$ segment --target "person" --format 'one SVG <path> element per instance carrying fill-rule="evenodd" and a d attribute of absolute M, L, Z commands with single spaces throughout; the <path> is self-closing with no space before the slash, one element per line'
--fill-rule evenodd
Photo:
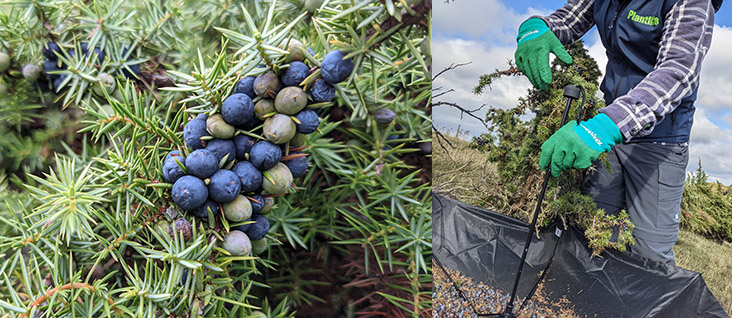
<path fill-rule="evenodd" d="M 552 79 L 549 58 L 550 52 L 563 62 L 571 64 L 572 59 L 562 46 L 576 41 L 595 25 L 608 58 L 605 74 L 600 87 L 607 105 L 595 116 L 579 123 L 573 121 L 559 129 L 541 146 L 540 167 L 556 177 L 565 169 L 595 166 L 583 181 L 582 192 L 592 196 L 598 207 L 612 214 L 626 208 L 635 227 L 633 234 L 636 243 L 629 247 L 630 252 L 670 265 L 676 265 L 672 248 L 678 238 L 679 216 L 688 157 L 688 145 L 697 95 L 701 65 L 711 43 L 715 12 L 720 8 L 723 0 L 569 0 L 565 5 L 548 16 L 533 16 L 521 24 L 517 38 L 516 64 L 536 88 L 546 90 Z M 602 168 L 597 157 L 606 152 L 610 169 Z"/>

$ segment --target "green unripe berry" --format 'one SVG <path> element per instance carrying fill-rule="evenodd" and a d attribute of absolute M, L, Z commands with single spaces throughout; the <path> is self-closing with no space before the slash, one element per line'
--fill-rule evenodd
<path fill-rule="evenodd" d="M 261 238 L 263 239 L 252 241 L 252 253 L 256 255 L 266 251 L 267 247 L 268 247 L 268 243 L 266 238 Z"/>
<path fill-rule="evenodd" d="M 227 251 L 234 256 L 246 256 L 250 255 L 252 248 L 251 242 L 248 236 L 243 232 L 236 230 L 234 230 L 225 236 L 223 244 L 223 248 Z"/>
<path fill-rule="evenodd" d="M 155 224 L 155 231 L 160 235 L 164 237 L 164 234 L 162 233 L 169 233 L 170 224 L 171 223 L 166 220 L 162 220 Z"/>
<path fill-rule="evenodd" d="M 290 146 L 295 147 L 301 146 L 305 144 L 307 137 L 307 135 L 300 133 L 296 133 L 290 141 L 289 140 Z"/>
<path fill-rule="evenodd" d="M 262 99 L 255 103 L 254 110 L 257 118 L 261 120 L 265 120 L 264 115 L 271 113 L 276 111 L 274 105 L 274 101 L 271 99 Z"/>
<path fill-rule="evenodd" d="M 8 54 L 3 52 L 4 53 L 0 53 L 0 73 L 4 72 L 8 70 L 11 64 L 11 60 L 9 55 Z"/>
<path fill-rule="evenodd" d="M 312 13 L 320 7 L 324 1 L 325 0 L 305 0 L 304 3 L 304 9 L 309 12 Z"/>
<path fill-rule="evenodd" d="M 259 213 L 264 214 L 270 212 L 274 205 L 274 198 L 272 197 L 265 197 L 265 204 L 263 208 Z"/>
<path fill-rule="evenodd" d="M 348 141 L 347 140 L 346 145 L 349 147 L 360 147 L 362 146 L 361 142 L 355 139 L 352 139 Z"/>
<path fill-rule="evenodd" d="M 113 117 L 115 114 L 113 107 L 110 105 L 106 104 L 101 106 L 99 111 L 100 113 L 109 117 Z"/>
<path fill-rule="evenodd" d="M 290 86 L 283 89 L 277 94 L 274 104 L 277 111 L 284 114 L 291 115 L 295 115 L 307 106 L 307 96 L 304 91 L 300 87 L 294 86 Z"/>
<path fill-rule="evenodd" d="M 59 23 L 54 30 L 55 33 L 60 34 L 64 32 L 68 29 L 68 25 L 64 23 Z"/>
<path fill-rule="evenodd" d="M 31 64 L 27 64 L 23 66 L 22 71 L 23 77 L 27 80 L 31 82 L 33 82 L 37 81 L 40 75 L 42 70 L 39 66 Z"/>
<path fill-rule="evenodd" d="M 252 312 L 251 318 L 267 318 L 267 316 L 262 312 L 258 310 L 256 310 Z"/>
<path fill-rule="evenodd" d="M 241 222 L 251 217 L 252 213 L 252 209 L 251 202 L 246 197 L 242 195 L 238 195 L 233 201 L 223 204 L 224 214 L 227 220 L 234 222 Z"/>
<path fill-rule="evenodd" d="M 235 131 L 235 127 L 227 123 L 223 118 L 221 114 L 216 114 L 209 117 L 206 122 L 207 131 L 208 131 L 210 135 L 220 139 L 229 139 L 234 136 Z"/>
<path fill-rule="evenodd" d="M 422 53 L 427 59 L 431 58 L 431 39 L 427 38 L 424 38 L 420 43 L 420 48 Z"/>
<path fill-rule="evenodd" d="M 288 40 L 283 41 L 279 46 L 279 48 L 284 48 L 284 45 L 287 44 L 287 50 L 290 54 L 290 61 L 301 61 L 301 62 L 305 60 L 305 56 L 300 48 L 305 48 L 299 40 L 295 39 Z"/>
<path fill-rule="evenodd" d="M 93 87 L 93 92 L 98 96 L 103 97 L 105 90 L 110 96 L 116 88 L 116 83 L 114 77 L 106 73 L 102 73 L 97 77 L 97 81 Z"/>
<path fill-rule="evenodd" d="M 289 169 L 286 165 L 281 162 L 279 162 L 272 168 L 266 171 L 267 174 L 269 174 L 269 178 L 265 176 L 263 179 L 262 188 L 270 194 L 282 194 L 287 193 L 291 183 L 293 182 L 293 177 Z"/>
<path fill-rule="evenodd" d="M 124 100 L 122 94 L 121 90 L 115 90 L 113 94 L 112 95 L 115 99 L 119 101 L 123 101 Z"/>
<path fill-rule="evenodd" d="M 266 119 L 263 126 L 264 137 L 269 141 L 276 144 L 282 144 L 291 140 L 294 136 L 296 132 L 296 126 L 293 120 L 288 116 L 281 114 L 275 114 L 275 115 Z"/>

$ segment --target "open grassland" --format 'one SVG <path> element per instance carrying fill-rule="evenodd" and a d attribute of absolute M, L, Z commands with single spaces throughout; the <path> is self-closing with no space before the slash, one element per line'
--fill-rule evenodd
<path fill-rule="evenodd" d="M 468 142 L 457 138 L 449 138 L 449 144 L 443 141 L 441 145 L 433 135 L 433 190 L 437 192 L 476 206 L 489 207 L 488 203 L 485 199 L 493 190 L 493 181 L 496 177 L 497 173 L 495 165 L 487 160 L 487 157 L 478 150 L 470 148 Z"/>
<path fill-rule="evenodd" d="M 679 240 L 674 247 L 674 251 L 676 258 L 677 266 L 685 268 L 701 273 L 705 281 L 714 295 L 724 307 L 727 313 L 732 313 L 732 283 L 729 278 L 732 277 L 732 243 L 726 242 L 718 242 L 708 239 L 703 236 L 684 229 L 679 232 Z"/>
<path fill-rule="evenodd" d="M 468 142 L 457 138 L 447 137 L 453 148 L 443 141 L 444 149 L 437 141 L 437 137 L 433 136 L 434 145 L 432 158 L 434 191 L 473 205 L 490 208 L 489 204 L 485 199 L 488 193 L 493 191 L 493 181 L 498 177 L 495 165 L 487 161 L 486 155 L 475 149 L 470 148 Z M 701 273 L 710 289 L 728 313 L 732 313 L 732 284 L 729 279 L 732 275 L 732 243 L 715 241 L 682 228 L 679 234 L 679 240 L 674 249 L 678 266 Z"/>

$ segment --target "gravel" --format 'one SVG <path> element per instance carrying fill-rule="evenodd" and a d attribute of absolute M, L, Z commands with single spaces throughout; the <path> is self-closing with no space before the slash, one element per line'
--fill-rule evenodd
<path fill-rule="evenodd" d="M 471 307 L 471 301 L 478 314 L 498 313 L 502 311 L 509 298 L 508 293 L 494 288 L 481 282 L 475 282 L 472 278 L 463 275 L 457 271 L 447 268 L 447 274 L 433 262 L 433 317 L 478 317 Z M 518 318 L 542 318 L 557 317 L 570 318 L 581 317 L 574 312 L 570 303 L 565 297 L 561 297 L 557 302 L 552 302 L 543 291 L 541 284 L 535 294 L 522 311 L 517 312 L 523 299 L 516 300 L 514 312 Z M 470 302 L 464 300 L 454 287 L 447 275 L 451 277 L 458 285 L 463 294 Z"/>

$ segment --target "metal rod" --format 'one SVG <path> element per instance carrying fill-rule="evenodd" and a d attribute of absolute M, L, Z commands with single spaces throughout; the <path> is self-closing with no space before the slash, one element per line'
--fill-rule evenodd
<path fill-rule="evenodd" d="M 550 175 L 550 167 L 545 173 L 540 194 L 539 193 L 538 201 L 534 213 L 532 221 L 529 226 L 529 232 L 526 239 L 521 259 L 514 284 L 512 290 L 509 301 L 506 306 L 503 316 L 506 317 L 513 317 L 514 302 L 518 286 L 523 269 L 525 261 L 536 225 L 541 208 L 542 203 L 544 198 Z M 571 104 L 573 99 L 569 96 L 568 96 L 562 117 L 560 127 L 564 126 L 566 122 Z"/>

